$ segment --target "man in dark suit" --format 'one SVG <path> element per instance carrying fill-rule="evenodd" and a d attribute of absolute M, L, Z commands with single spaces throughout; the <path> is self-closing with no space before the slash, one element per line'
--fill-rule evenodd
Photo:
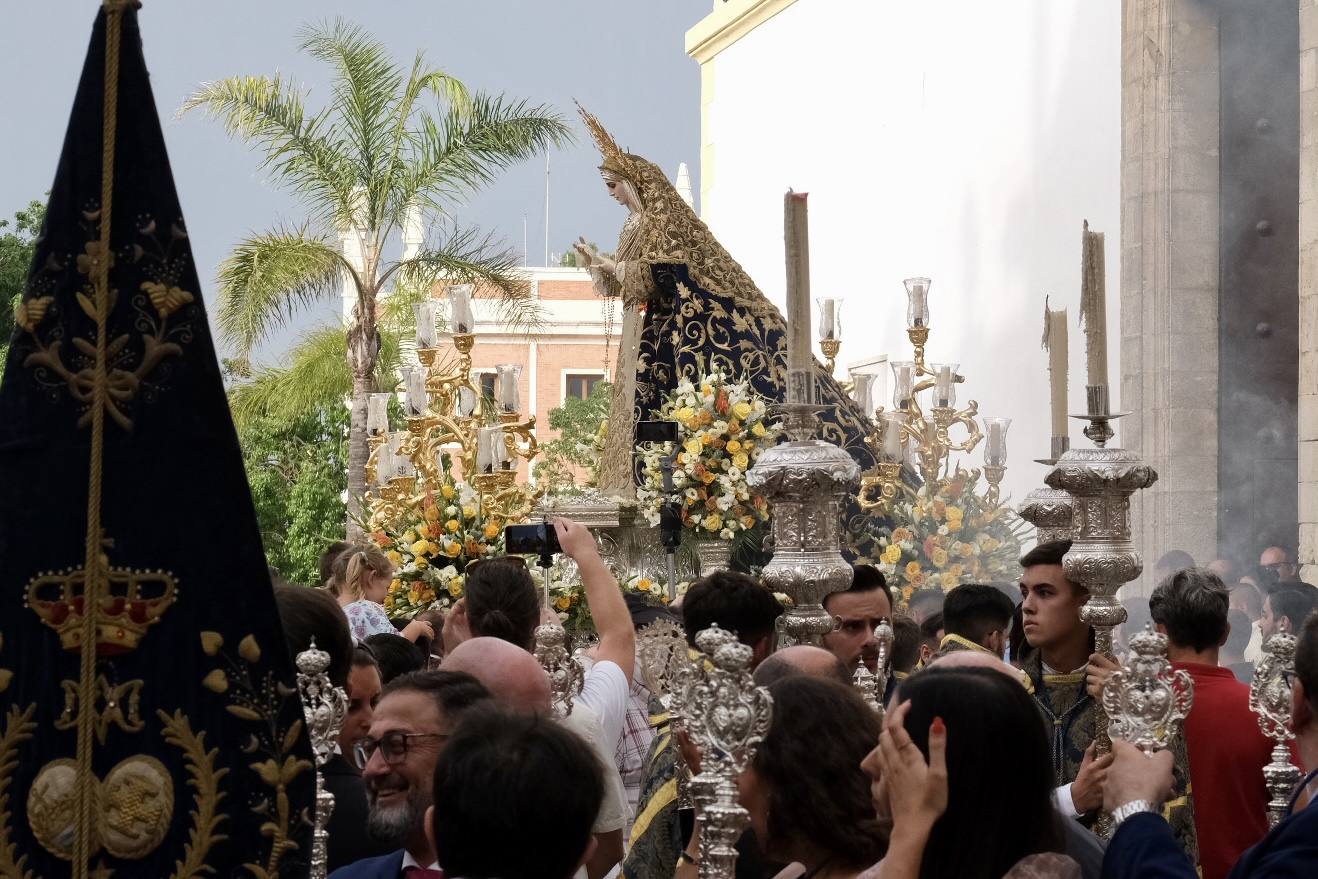
<path fill-rule="evenodd" d="M 1115 758 L 1104 783 L 1104 807 L 1113 812 L 1117 827 L 1104 859 L 1104 877 L 1150 879 L 1196 879 L 1196 871 L 1183 855 L 1164 820 L 1153 810 L 1171 788 L 1171 753 L 1164 751 L 1150 759 L 1128 743 L 1115 741 Z M 1295 659 L 1295 678 L 1292 684 L 1292 727 L 1303 767 L 1309 770 L 1293 801 L 1291 814 L 1278 824 L 1260 842 L 1241 856 L 1229 875 L 1231 879 L 1296 879 L 1318 875 L 1318 807 L 1315 803 L 1315 778 L 1318 774 L 1318 615 L 1310 615 L 1302 626 Z"/>
<path fill-rule="evenodd" d="M 470 675 L 452 671 L 421 671 L 403 675 L 390 682 L 376 707 L 368 735 L 354 746 L 353 758 L 361 768 L 369 806 L 364 831 L 380 843 L 398 847 L 392 854 L 361 860 L 334 871 L 329 879 L 441 879 L 437 858 L 425 829 L 425 817 L 433 799 L 433 774 L 439 754 L 463 714 L 472 706 L 490 702 L 489 691 Z"/>

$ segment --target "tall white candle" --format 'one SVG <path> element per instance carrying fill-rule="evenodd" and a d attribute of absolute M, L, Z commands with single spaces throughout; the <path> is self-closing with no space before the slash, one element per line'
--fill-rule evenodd
<path fill-rule="evenodd" d="M 1068 437 L 1068 362 L 1069 352 L 1067 316 L 1066 309 L 1051 311 L 1045 301 L 1045 332 L 1043 343 L 1049 357 L 1050 413 L 1051 435 L 1057 437 Z"/>
<path fill-rule="evenodd" d="M 369 436 L 378 436 L 388 430 L 388 403 L 393 395 L 389 393 L 373 393 L 368 397 L 367 406 L 367 432 Z"/>
<path fill-rule="evenodd" d="M 836 303 L 835 298 L 822 298 L 818 300 L 820 308 L 820 322 L 818 332 L 820 340 L 830 340 L 837 337 Z"/>
<path fill-rule="evenodd" d="M 788 190 L 784 198 L 788 348 L 788 370 L 811 370 L 813 361 L 810 334 L 811 317 L 810 309 L 809 244 L 807 204 L 807 194 Z"/>
<path fill-rule="evenodd" d="M 1108 382 L 1104 252 L 1104 233 L 1090 232 L 1087 219 L 1082 230 L 1082 271 L 1081 316 L 1086 335 L 1087 385 L 1092 386 L 1106 386 Z"/>
<path fill-rule="evenodd" d="M 404 370 L 404 377 L 406 393 L 406 400 L 410 415 L 417 416 L 423 415 L 428 407 L 428 396 L 426 390 L 426 371 L 422 368 L 410 368 Z"/>

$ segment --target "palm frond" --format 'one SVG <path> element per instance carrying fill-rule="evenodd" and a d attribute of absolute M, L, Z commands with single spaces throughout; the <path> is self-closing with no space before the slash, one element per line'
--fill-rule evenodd
<path fill-rule="evenodd" d="M 546 106 L 531 106 L 526 102 L 478 94 L 472 98 L 469 112 L 463 114 L 453 107 L 441 117 L 425 116 L 413 136 L 413 155 L 393 194 L 398 205 L 416 204 L 442 211 L 445 202 L 459 199 L 496 179 L 499 173 L 554 146 L 562 146 L 573 139 L 564 118 Z"/>
<path fill-rule="evenodd" d="M 346 269 L 357 283 L 360 295 L 360 281 L 351 267 L 332 244 L 309 234 L 305 227 L 261 233 L 240 242 L 220 266 L 217 279 L 219 287 L 218 325 L 225 341 L 233 347 L 239 358 L 244 358 L 274 330 L 283 325 L 302 307 L 337 291 L 341 273 Z"/>
<path fill-rule="evenodd" d="M 232 387 L 229 392 L 230 406 L 235 422 L 241 427 L 260 417 L 269 416 L 286 419 L 297 418 L 350 398 L 353 390 L 352 374 L 347 364 L 347 342 L 341 327 L 326 324 L 308 331 L 287 355 L 287 366 L 266 366 L 257 368 L 250 379 Z M 396 385 L 400 358 L 399 334 L 382 329 L 380 334 L 381 346 L 376 366 L 376 389 L 391 389 Z"/>
<path fill-rule="evenodd" d="M 389 271 L 397 274 L 394 288 L 418 302 L 438 279 L 472 283 L 480 289 L 494 290 L 499 294 L 495 320 L 528 334 L 543 329 L 544 323 L 538 303 L 532 296 L 529 281 L 520 270 L 518 255 L 489 235 L 484 235 L 473 229 L 455 231 L 438 246 L 424 249 L 411 259 L 396 263 Z"/>
<path fill-rule="evenodd" d="M 274 176 L 308 199 L 314 212 L 325 220 L 343 220 L 352 209 L 354 166 L 342 148 L 341 140 L 326 111 L 308 117 L 305 105 L 306 92 L 277 76 L 231 77 L 203 84 L 179 107 L 178 117 L 196 108 L 220 121 L 228 135 L 249 142 L 264 153 L 261 166 L 271 169 Z"/>
<path fill-rule="evenodd" d="M 392 128 L 390 123 L 404 83 L 403 72 L 390 56 L 385 46 L 365 30 L 342 19 L 310 26 L 302 31 L 301 50 L 332 65 L 336 72 L 331 105 L 352 153 L 360 188 L 365 192 L 366 226 L 380 230 L 385 212 L 384 192 L 380 184 L 386 178 Z"/>

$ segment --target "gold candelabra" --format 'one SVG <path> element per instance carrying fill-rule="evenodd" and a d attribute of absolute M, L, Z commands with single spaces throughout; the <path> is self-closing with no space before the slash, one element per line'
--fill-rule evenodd
<path fill-rule="evenodd" d="M 900 477 L 905 463 L 913 463 L 929 492 L 935 492 L 953 476 L 952 453 L 970 453 L 987 437 L 984 466 L 970 471 L 970 478 L 976 478 L 982 473 L 988 485 L 984 498 L 991 507 L 1000 504 L 1000 485 L 1006 471 L 1006 436 L 1010 418 L 983 418 L 983 431 L 977 421 L 978 404 L 974 399 L 959 410 L 956 405 L 956 385 L 966 382 L 956 363 L 926 363 L 925 350 L 930 333 L 928 304 L 929 278 L 912 278 L 904 281 L 908 297 L 907 336 L 913 348 L 913 360 L 892 362 L 894 378 L 894 409 L 886 412 L 882 406 L 874 408 L 874 430 L 865 438 L 878 463 L 862 475 L 859 502 L 863 510 L 889 513 L 896 498 L 912 491 Z M 932 391 L 927 413 L 919 395 Z M 868 411 L 873 401 L 857 399 Z"/>
<path fill-rule="evenodd" d="M 499 386 L 497 399 L 487 398 L 472 380 L 474 335 L 471 331 L 470 284 L 449 287 L 450 315 L 456 331 L 451 337 L 455 356 L 442 358 L 436 328 L 436 302 L 430 299 L 416 305 L 418 367 L 404 368 L 402 385 L 406 412 L 406 430 L 389 432 L 387 407 L 395 392 L 373 394 L 367 403 L 370 453 L 366 467 L 367 484 L 377 487 L 367 500 L 370 525 L 373 529 L 394 521 L 420 505 L 426 492 L 453 475 L 446 471 L 456 461 L 463 477 L 476 492 L 483 516 L 507 522 L 527 519 L 544 488 L 533 489 L 517 480 L 517 461 L 531 462 L 538 453 L 534 415 L 519 415 L 517 385 L 521 365 L 506 364 L 497 367 Z"/>

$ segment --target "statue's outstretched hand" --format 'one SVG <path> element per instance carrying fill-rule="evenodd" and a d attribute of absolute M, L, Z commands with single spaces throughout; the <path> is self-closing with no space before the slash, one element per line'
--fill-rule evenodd
<path fill-rule="evenodd" d="M 585 241 L 584 237 L 579 237 L 578 241 L 573 244 L 574 249 L 579 255 L 582 261 L 582 268 L 589 268 L 596 259 L 598 252 L 596 248 Z"/>

